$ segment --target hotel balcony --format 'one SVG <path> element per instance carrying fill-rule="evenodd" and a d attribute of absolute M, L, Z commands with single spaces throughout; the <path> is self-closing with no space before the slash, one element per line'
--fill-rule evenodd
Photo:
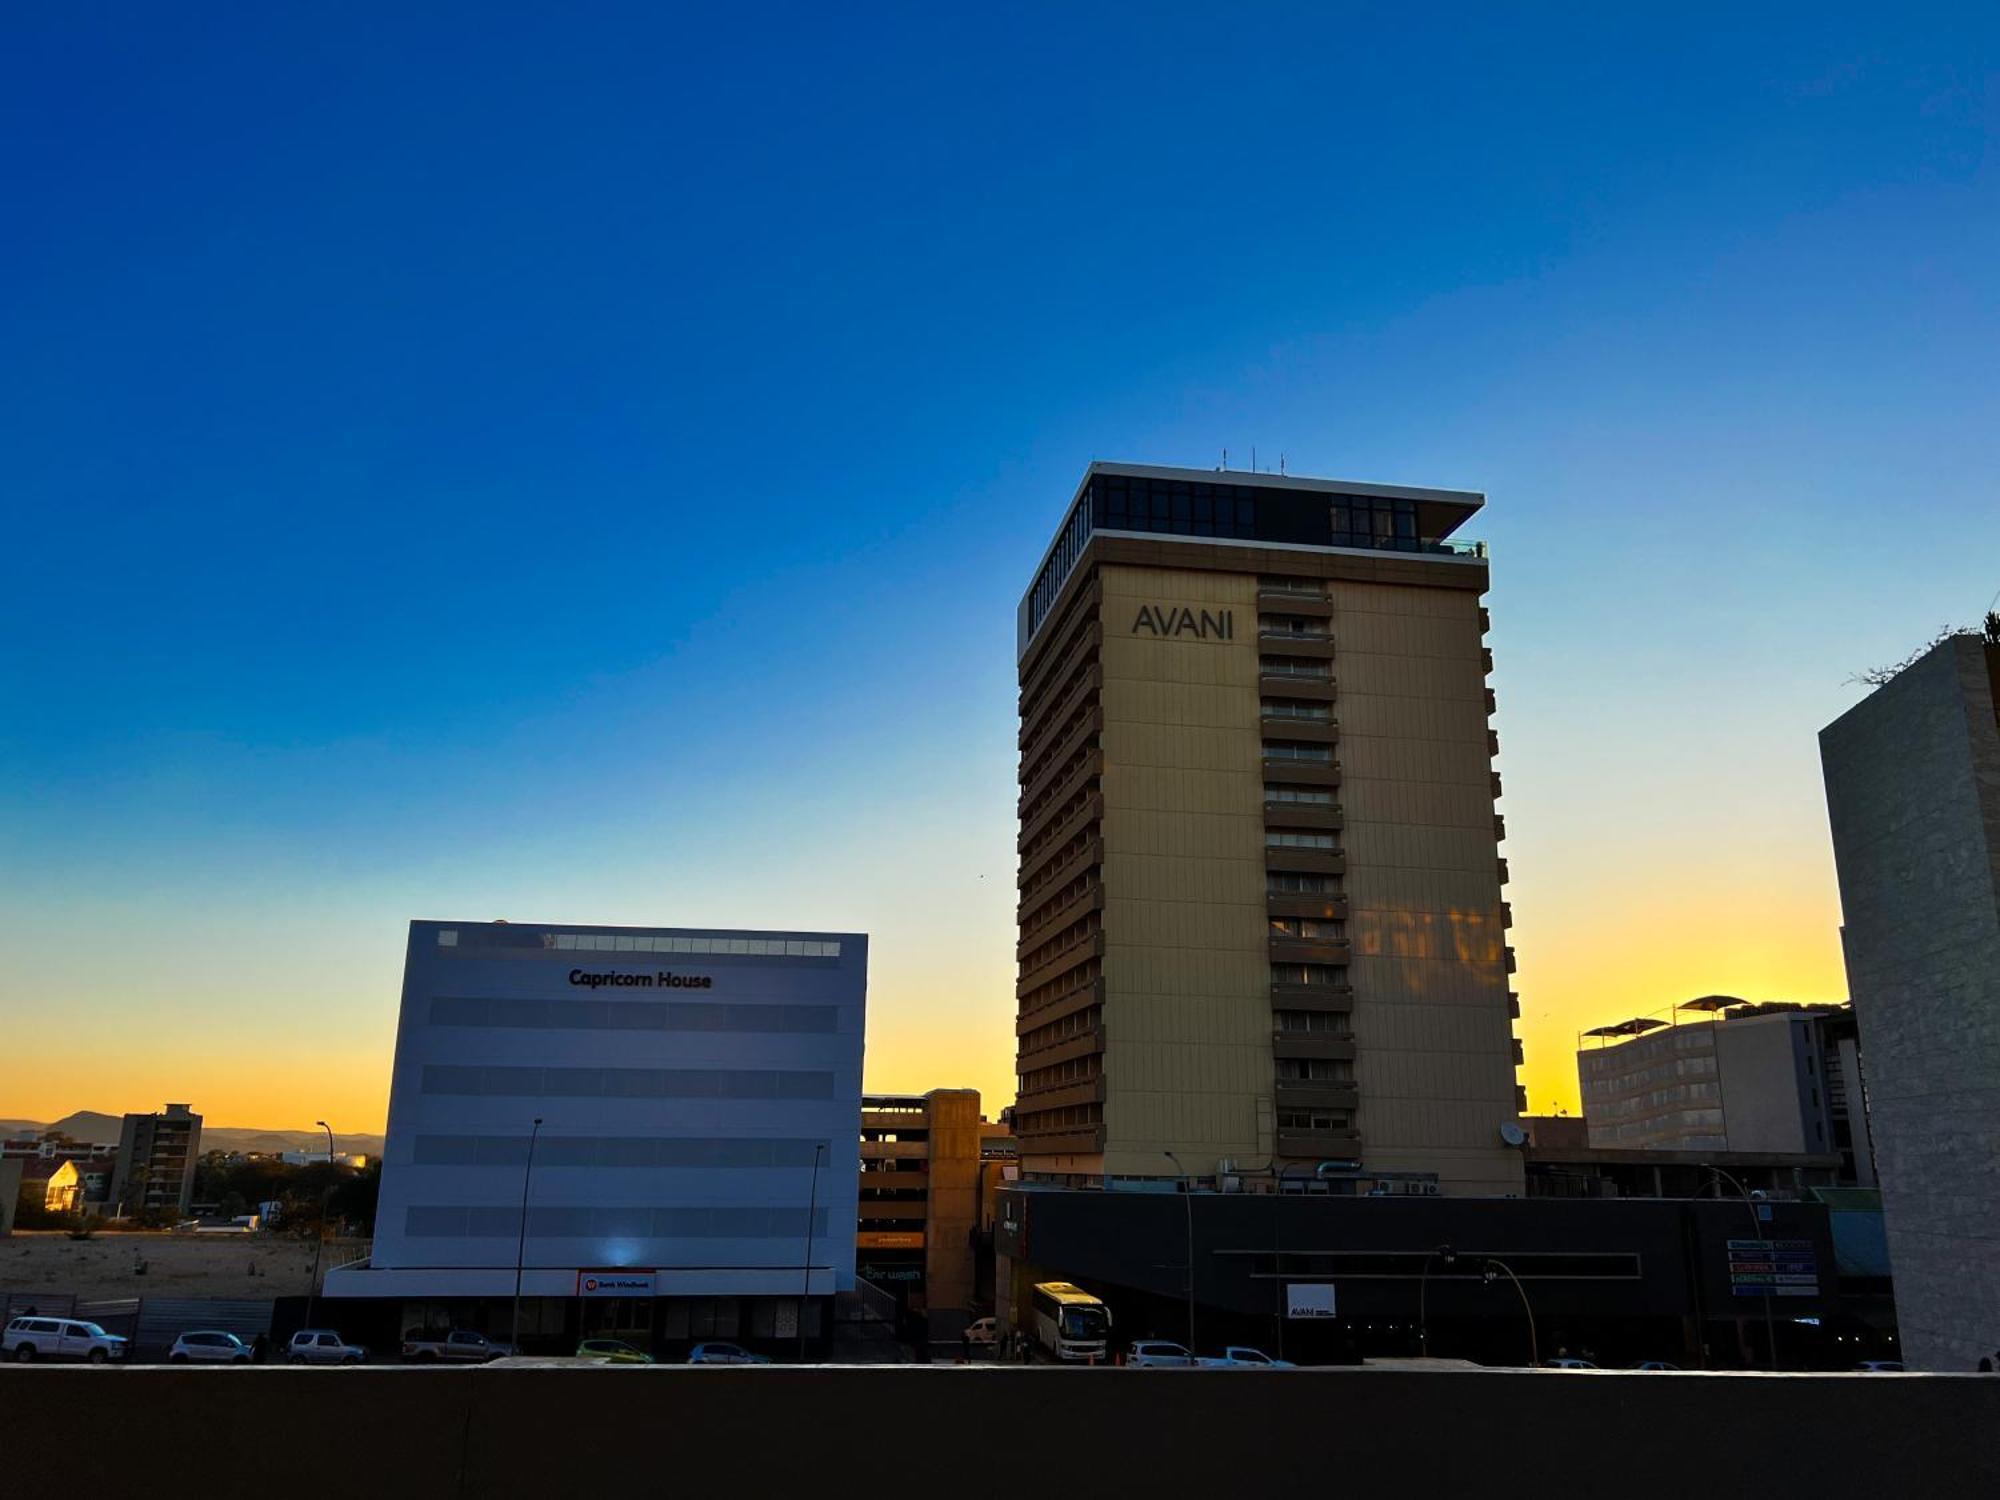
<path fill-rule="evenodd" d="M 1267 846 L 1265 850 L 1265 864 L 1267 871 L 1287 873 L 1308 873 L 1344 875 L 1346 870 L 1346 856 L 1342 850 L 1288 848 L 1279 846 Z"/>
<path fill-rule="evenodd" d="M 1341 781 L 1341 767 L 1337 761 L 1323 762 L 1267 757 L 1262 760 L 1262 769 L 1265 780 L 1291 784 L 1321 786 L 1338 786 Z"/>
<path fill-rule="evenodd" d="M 1269 986 L 1273 1011 L 1288 1010 L 1344 1013 L 1352 1011 L 1354 1003 L 1354 988 L 1347 984 L 1303 984 L 1275 981 Z"/>
<path fill-rule="evenodd" d="M 1323 587 L 1313 588 L 1260 585 L 1256 597 L 1258 612 L 1263 615 L 1288 615 L 1306 617 L 1330 617 L 1334 611 L 1332 601 L 1326 597 Z"/>
<path fill-rule="evenodd" d="M 1338 804 L 1322 804 L 1267 801 L 1264 805 L 1265 827 L 1319 831 L 1338 830 L 1344 825 L 1344 809 Z"/>
<path fill-rule="evenodd" d="M 1277 673 L 1260 673 L 1258 684 L 1261 696 L 1277 698 L 1286 697 L 1302 700 L 1332 702 L 1337 696 L 1337 679 L 1330 675 L 1317 677 Z"/>
<path fill-rule="evenodd" d="M 1276 1133 L 1276 1154 L 1282 1157 L 1309 1159 L 1340 1159 L 1358 1157 L 1361 1146 L 1361 1136 L 1357 1131 L 1335 1132 L 1305 1132 L 1280 1129 Z"/>
<path fill-rule="evenodd" d="M 1349 914 L 1349 903 L 1346 897 L 1298 893 L 1283 893 L 1271 892 L 1266 897 L 1267 915 L 1274 917 L 1311 918 L 1325 920 L 1345 920 Z"/>
<path fill-rule="evenodd" d="M 1352 954 L 1351 943 L 1346 939 L 1333 939 L 1272 935 L 1269 940 L 1269 957 L 1274 962 L 1298 962 L 1343 965 L 1350 962 Z"/>
<path fill-rule="evenodd" d="M 1341 1036 L 1325 1032 L 1278 1030 L 1273 1033 L 1273 1058 L 1327 1059 L 1351 1062 L 1356 1056 L 1356 1042 L 1351 1036 Z"/>
<path fill-rule="evenodd" d="M 1265 714 L 1260 716 L 1260 731 L 1265 739 L 1309 743 L 1332 743 L 1339 739 L 1339 724 L 1337 719 L 1321 719 Z"/>
<path fill-rule="evenodd" d="M 1359 1096 L 1357 1084 L 1346 1081 L 1277 1079 L 1274 1086 L 1274 1106 L 1279 1109 L 1300 1108 L 1317 1108 L 1350 1110 L 1358 1106 Z"/>

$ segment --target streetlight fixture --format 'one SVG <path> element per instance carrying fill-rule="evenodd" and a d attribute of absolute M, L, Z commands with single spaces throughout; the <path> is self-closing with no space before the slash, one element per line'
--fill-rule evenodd
<path fill-rule="evenodd" d="M 1192 1180 L 1175 1152 L 1167 1150 L 1162 1153 L 1172 1161 L 1183 1180 L 1183 1194 L 1186 1205 L 1186 1295 L 1187 1347 L 1191 1357 L 1196 1354 L 1195 1318 L 1195 1286 L 1194 1238 L 1192 1212 Z"/>
<path fill-rule="evenodd" d="M 515 1354 L 521 1353 L 521 1298 L 530 1184 L 536 1144 L 543 1121 L 543 1117 L 534 1117 L 524 1170 L 521 1206 L 517 1238 L 517 1259 L 510 1332 Z"/>
<path fill-rule="evenodd" d="M 1456 1252 L 1449 1243 L 1438 1246 L 1426 1255 L 1420 1280 L 1419 1315 L 1420 1357 L 1429 1358 L 1427 1314 L 1427 1283 L 1433 1261 L 1441 1260 L 1448 1271 L 1456 1264 Z"/>
<path fill-rule="evenodd" d="M 1483 1264 L 1484 1281 L 1490 1285 L 1496 1280 L 1498 1275 L 1504 1274 L 1513 1285 L 1519 1296 L 1528 1321 L 1530 1345 L 1530 1367 L 1539 1367 L 1538 1340 L 1535 1320 L 1532 1308 L 1524 1288 L 1515 1274 L 1504 1262 L 1493 1258 L 1485 1258 Z"/>
<path fill-rule="evenodd" d="M 319 1291 L 322 1252 L 326 1236 L 326 1223 L 333 1184 L 332 1176 L 334 1147 L 334 1137 L 329 1125 L 323 1120 L 314 1122 L 327 1133 L 329 1177 L 322 1194 L 321 1216 L 317 1230 L 306 1326 L 313 1326 L 315 1322 L 316 1303 Z"/>
<path fill-rule="evenodd" d="M 1768 1252 L 1768 1237 L 1753 1195 L 1738 1178 L 1711 1164 L 1703 1163 L 1701 1168 L 1712 1174 L 1720 1196 L 1720 1183 L 1726 1182 L 1737 1191 L 1751 1217 L 1756 1238 L 1766 1246 L 1766 1262 L 1771 1264 Z M 1767 1285 L 1763 1295 L 1763 1304 L 1766 1327 L 1768 1356 L 1773 1370 L 1781 1368 L 1775 1338 L 1775 1321 L 1772 1306 L 1772 1289 Z"/>
<path fill-rule="evenodd" d="M 811 1260 L 818 1174 L 825 1144 L 815 1142 L 806 1230 L 802 1297 L 798 1314 L 798 1358 L 800 1363 L 805 1363 L 807 1318 L 810 1301 Z"/>

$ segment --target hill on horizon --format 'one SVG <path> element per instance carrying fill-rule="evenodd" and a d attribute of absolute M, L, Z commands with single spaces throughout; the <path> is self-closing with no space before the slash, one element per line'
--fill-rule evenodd
<path fill-rule="evenodd" d="M 325 1143 L 324 1132 L 316 1128 L 301 1129 L 218 1126 L 203 1122 L 201 1149 L 267 1153 L 321 1149 Z M 81 1109 L 49 1123 L 15 1118 L 0 1120 L 0 1128 L 11 1133 L 58 1131 L 80 1141 L 116 1146 L 122 1127 L 122 1116 Z M 336 1149 L 379 1158 L 383 1148 L 383 1137 L 378 1134 L 335 1134 Z"/>

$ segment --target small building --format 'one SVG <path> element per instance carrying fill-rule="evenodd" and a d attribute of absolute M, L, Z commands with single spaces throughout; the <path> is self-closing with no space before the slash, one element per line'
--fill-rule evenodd
<path fill-rule="evenodd" d="M 1598 1027 L 1585 1034 L 1577 1061 L 1589 1147 L 1602 1151 L 1673 1151 L 1795 1158 L 1836 1155 L 1841 1161 L 1841 1182 L 1872 1186 L 1874 1175 L 1854 1018 L 1845 1004 L 1753 1004 L 1726 996 L 1705 996 L 1672 1008 L 1671 1021 L 1642 1017 Z"/>
<path fill-rule="evenodd" d="M 52 1215 L 70 1216 L 79 1211 L 83 1198 L 83 1184 L 74 1160 L 65 1160 L 54 1167 L 43 1180 L 42 1203 L 45 1212 Z"/>
<path fill-rule="evenodd" d="M 857 1275 L 892 1296 L 909 1319 L 922 1325 L 927 1340 L 944 1344 L 957 1340 L 983 1300 L 980 1259 L 978 1229 L 991 1218 L 985 1210 L 997 1173 L 987 1154 L 1013 1142 L 1009 1131 L 984 1119 L 976 1089 L 937 1089 L 921 1095 L 866 1095 L 862 1102 L 856 1245 Z"/>

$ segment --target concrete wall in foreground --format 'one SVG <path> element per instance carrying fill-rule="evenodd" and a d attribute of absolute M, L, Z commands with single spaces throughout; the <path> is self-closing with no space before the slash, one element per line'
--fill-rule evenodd
<path fill-rule="evenodd" d="M 2000 1494 L 2000 1379 L 1971 1376 L 1656 1376 L 1510 1372 L 1302 1371 L 1284 1374 L 972 1367 L 710 1369 L 584 1367 L 467 1369 L 91 1369 L 0 1367 L 0 1408 L 27 1441 L 10 1444 L 7 1479 L 22 1494 L 128 1494 L 141 1484 L 213 1496 L 268 1496 L 276 1474 L 288 1493 L 506 1496 L 590 1494 L 823 1494 L 869 1486 L 853 1440 L 894 1418 L 897 1470 L 962 1496 L 1258 1494 L 1557 1496 L 1612 1489 L 1622 1498 L 1700 1494 L 1942 1496 Z M 215 1443 L 216 1414 L 227 1413 L 228 1442 Z M 1008 1433 L 1000 1448 L 975 1435 Z"/>

